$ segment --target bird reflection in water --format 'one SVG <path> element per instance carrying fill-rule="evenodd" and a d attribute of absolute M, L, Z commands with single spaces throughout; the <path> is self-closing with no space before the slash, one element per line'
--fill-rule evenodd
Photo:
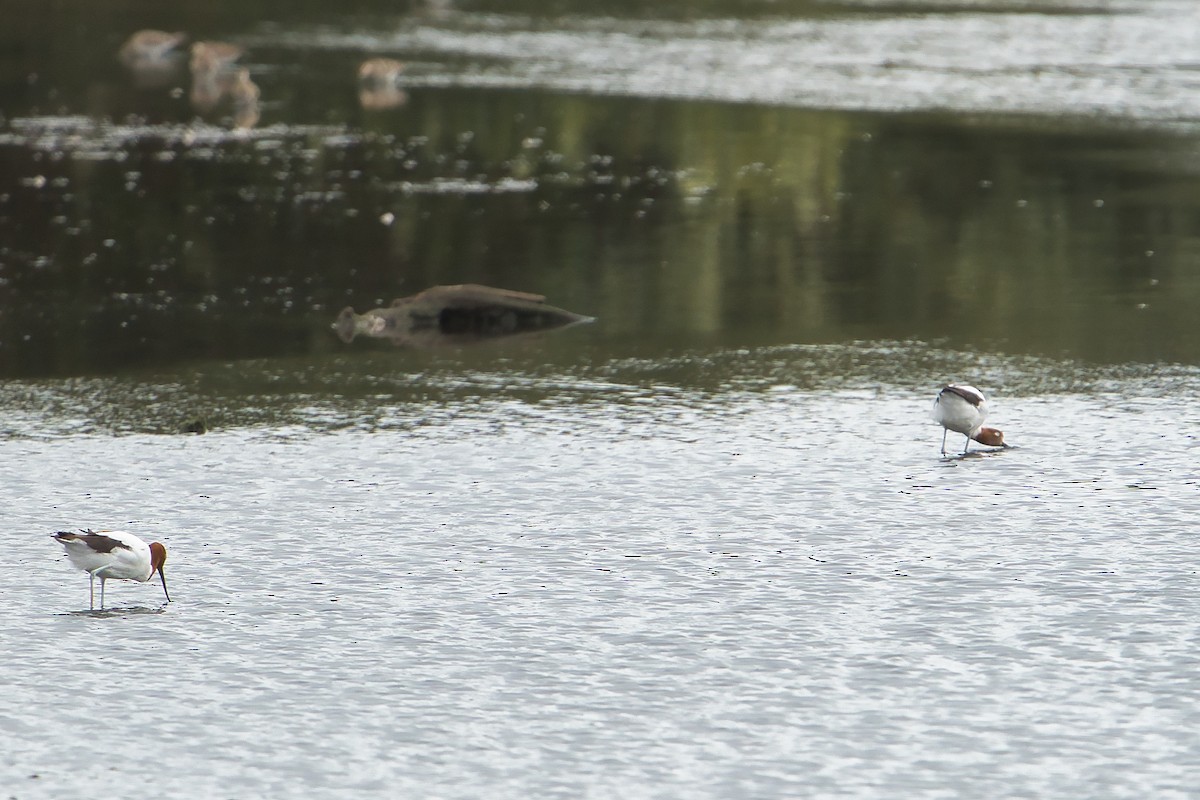
<path fill-rule="evenodd" d="M 332 325 L 340 339 L 349 344 L 357 335 L 391 339 L 395 345 L 422 348 L 467 345 L 541 333 L 590 322 L 594 319 L 546 304 L 544 296 L 472 284 L 433 287 L 413 296 L 395 300 L 390 307 L 370 310 L 360 315 L 347 306 Z"/>

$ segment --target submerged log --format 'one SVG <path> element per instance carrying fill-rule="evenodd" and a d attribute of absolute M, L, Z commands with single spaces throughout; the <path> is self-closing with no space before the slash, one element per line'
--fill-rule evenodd
<path fill-rule="evenodd" d="M 395 300 L 390 307 L 373 309 L 357 315 L 351 307 L 344 308 L 332 326 L 341 340 L 348 343 L 358 335 L 390 339 L 397 345 L 425 348 L 453 345 L 464 345 L 555 330 L 593 321 L 588 317 L 545 304 L 545 296 L 472 284 L 433 287 L 413 296 Z"/>

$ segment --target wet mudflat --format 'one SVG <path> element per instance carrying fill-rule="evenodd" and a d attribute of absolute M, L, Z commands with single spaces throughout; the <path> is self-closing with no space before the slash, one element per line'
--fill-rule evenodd
<path fill-rule="evenodd" d="M 36 24 L 3 35 L 22 45 L 0 71 L 0 501 L 10 554 L 0 635 L 13 643 L 0 784 L 18 798 L 122 793 L 156 765 L 155 796 L 752 797 L 1186 797 L 1200 781 L 1196 601 L 1198 279 L 1191 6 L 1166 2 L 973 6 L 745 3 L 594 8 L 467 5 L 293 7 L 269 24 L 221 3 L 200 17 L 141 14 Z M 596 322 L 503 343 L 426 349 L 361 336 L 344 342 L 331 327 L 343 308 L 377 309 L 436 285 L 469 282 L 533 293 Z M 155 26 L 244 48 L 240 63 L 261 93 L 258 119 L 240 124 L 231 101 L 199 113 L 186 69 L 157 87 L 137 83 L 114 55 L 130 31 Z M 106 612 L 87 614 L 87 577 L 69 567 L 48 533 L 78 527 L 124 528 L 168 545 L 172 604 L 152 585 L 109 582 Z M 929 409 L 939 384 L 953 379 L 981 386 L 1012 449 L 941 458 Z M 367 57 L 403 59 L 406 68 L 388 95 L 363 98 L 355 69 Z M 119 742 L 123 756 L 98 764 L 87 742 Z"/>

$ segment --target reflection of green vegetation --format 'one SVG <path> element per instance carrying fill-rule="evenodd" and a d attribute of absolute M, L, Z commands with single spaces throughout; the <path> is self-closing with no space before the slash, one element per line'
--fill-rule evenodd
<path fill-rule="evenodd" d="M 501 202 L 519 217 L 485 216 L 484 201 L 467 196 L 437 199 L 438 211 L 420 225 L 396 226 L 394 252 L 419 255 L 424 284 L 467 279 L 498 283 L 501 272 L 576 271 L 592 273 L 573 288 L 557 278 L 538 278 L 539 291 L 551 280 L 555 292 L 587 290 L 609 330 L 634 335 L 683 329 L 716 335 L 732 320 L 814 318 L 819 307 L 810 290 L 816 286 L 796 265 L 836 204 L 839 152 L 844 148 L 848 127 L 842 117 L 718 105 L 531 96 L 508 92 L 486 102 L 488 125 L 473 104 L 463 117 L 448 119 L 458 106 L 439 103 L 422 129 L 422 141 L 435 152 L 469 153 L 480 162 L 476 170 L 460 171 L 459 177 L 495 181 L 505 176 L 537 181 L 537 191 L 485 202 L 491 214 Z M 479 225 L 463 227 L 463 216 L 476 216 Z M 463 132 L 470 132 L 469 148 L 463 148 Z M 422 178 L 436 180 L 436 170 Z"/>
<path fill-rule="evenodd" d="M 77 157 L 72 150 L 103 126 L 11 137 L 0 149 L 0 168 L 12 190 L 0 202 L 5 314 L 0 319 L 0 371 L 10 374 L 120 370 L 125 365 L 183 357 L 242 357 L 336 349 L 327 324 L 344 305 L 371 307 L 439 283 L 475 282 L 547 294 L 557 303 L 600 318 L 599 333 L 651 349 L 681 342 L 777 343 L 911 337 L 1110 359 L 1196 359 L 1200 346 L 1192 323 L 1197 285 L 1186 257 L 1193 239 L 1191 178 L 1162 175 L 1140 155 L 1148 150 L 1170 151 L 1171 139 L 1153 134 L 1028 133 L 949 120 L 858 116 L 761 107 L 477 90 L 419 91 L 402 110 L 362 116 L 351 92 L 327 93 L 326 128 L 276 128 L 195 143 L 181 125 L 152 128 L 111 144 L 108 158 Z"/>
<path fill-rule="evenodd" d="M 1198 283 L 1186 273 L 1173 275 L 1172 251 L 1193 235 L 1186 220 L 1191 202 L 1169 189 L 1174 179 L 1146 173 L 1139 154 L 1143 147 L 1171 149 L 1168 137 L 1040 135 L 930 124 L 880 125 L 869 144 L 861 144 L 847 154 L 847 190 L 854 199 L 843 211 L 837 245 L 843 276 L 859 281 L 857 296 L 871 318 L 892 328 L 901 323 L 919 337 L 948 336 L 960 341 L 994 341 L 1009 349 L 1081 355 L 1110 360 L 1196 359 L 1199 341 L 1184 321 L 1192 316 Z M 1167 281 L 1174 283 L 1173 294 L 1162 290 Z"/>

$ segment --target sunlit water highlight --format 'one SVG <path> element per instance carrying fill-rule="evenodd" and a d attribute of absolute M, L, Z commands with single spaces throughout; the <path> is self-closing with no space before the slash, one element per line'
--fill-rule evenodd
<path fill-rule="evenodd" d="M 830 3 L 827 13 L 810 18 L 710 19 L 672 21 L 563 14 L 552 21 L 515 14 L 450 13 L 443 16 L 398 18 L 374 30 L 268 26 L 264 32 L 245 35 L 246 42 L 266 48 L 417 54 L 405 81 L 414 86 L 537 87 L 561 91 L 775 104 L 812 108 L 1101 116 L 1146 122 L 1196 121 L 1200 100 L 1200 85 L 1195 76 L 1198 10 L 1194 4 L 1162 0 L 1143 3 L 918 3 Z"/>

